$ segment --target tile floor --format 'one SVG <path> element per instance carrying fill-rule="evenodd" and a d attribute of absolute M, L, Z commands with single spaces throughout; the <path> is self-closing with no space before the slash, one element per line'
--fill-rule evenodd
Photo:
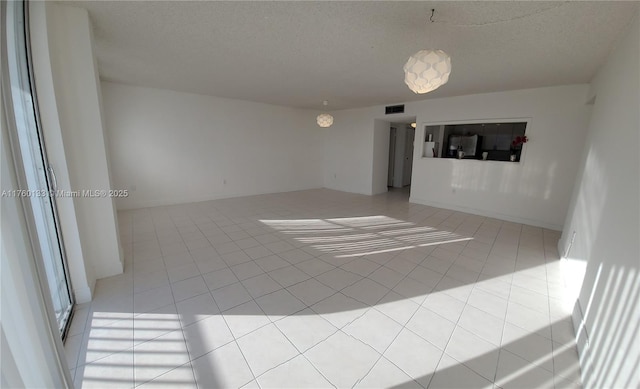
<path fill-rule="evenodd" d="M 565 298 L 557 247 L 559 232 L 409 203 L 405 191 L 370 197 L 322 189 L 230 199 L 119 212 L 119 224 L 125 256 L 125 274 L 97 281 L 94 302 L 78 308 L 65 346 L 69 365 L 77 387 L 320 388 L 380 387 L 469 388 L 580 387 L 578 359 Z"/>

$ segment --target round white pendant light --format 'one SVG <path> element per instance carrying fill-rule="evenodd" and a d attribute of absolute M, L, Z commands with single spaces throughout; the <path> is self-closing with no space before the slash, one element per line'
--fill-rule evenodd
<path fill-rule="evenodd" d="M 317 125 L 323 128 L 327 128 L 330 127 L 333 123 L 333 116 L 329 114 L 324 113 L 317 116 Z"/>
<path fill-rule="evenodd" d="M 325 113 L 324 113 L 317 116 L 317 123 L 319 127 L 326 128 L 330 127 L 333 123 L 334 119 L 332 115 Z M 326 107 L 328 105 L 328 101 L 324 100 L 326 101 L 323 101 L 323 105 Z"/>
<path fill-rule="evenodd" d="M 405 82 L 412 91 L 418 94 L 422 94 L 430 92 L 447 83 L 451 72 L 451 60 L 449 55 L 441 50 L 421 50 L 410 57 L 404 66 L 405 78 Z"/>

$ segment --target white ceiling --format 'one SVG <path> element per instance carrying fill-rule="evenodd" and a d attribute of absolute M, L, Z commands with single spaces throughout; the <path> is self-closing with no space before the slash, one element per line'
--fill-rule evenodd
<path fill-rule="evenodd" d="M 322 100 L 329 100 L 329 109 L 341 109 L 485 92 L 589 82 L 629 23 L 639 2 L 270 2 L 145 2 L 91 1 L 66 3 L 88 9 L 93 23 L 100 76 L 104 80 L 296 107 L 322 109 Z M 425 48 L 443 49 L 451 55 L 453 68 L 449 83 L 428 95 L 416 95 L 404 85 L 402 67 L 411 54 Z M 429 22 L 431 8 L 435 8 L 434 23 Z"/>

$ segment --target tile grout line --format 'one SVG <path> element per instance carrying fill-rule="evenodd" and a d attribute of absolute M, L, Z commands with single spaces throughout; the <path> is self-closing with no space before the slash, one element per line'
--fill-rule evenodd
<path fill-rule="evenodd" d="M 465 304 L 459 316 L 455 323 L 454 329 L 448 339 L 446 344 L 443 349 L 443 351 L 436 366 L 436 371 L 432 375 L 427 385 L 427 389 L 430 386 L 437 372 L 437 368 L 440 364 L 444 355 L 446 354 L 446 350 L 453 336 L 453 334 L 458 326 L 465 309 L 469 304 L 468 302 L 471 295 L 471 291 L 466 299 Z M 483 376 L 474 370 L 463 362 L 457 361 L 464 365 L 468 368 L 473 371 L 480 376 Z M 482 273 L 479 273 L 477 279 L 473 284 L 472 291 L 479 279 Z M 495 379 L 490 383 L 494 384 Z M 494 244 L 495 244 L 495 239 L 493 240 Z M 450 356 L 451 358 L 456 359 Z M 476 334 L 473 335 L 477 336 Z"/>
<path fill-rule="evenodd" d="M 549 327 L 551 339 L 551 352 L 552 378 L 552 384 L 555 389 L 556 387 L 556 367 L 555 354 L 556 348 L 554 340 L 554 333 L 551 309 L 551 293 L 549 287 L 549 283 L 548 264 L 546 250 L 545 235 L 543 230 L 543 242 L 544 258 L 545 260 L 544 264 L 547 292 L 547 300 L 549 323 Z"/>
<path fill-rule="evenodd" d="M 385 357 L 384 357 L 384 353 L 388 350 L 405 328 L 406 330 L 413 332 L 410 329 L 406 328 L 407 325 L 412 319 L 422 306 L 422 304 L 416 303 L 417 307 L 413 313 L 404 324 L 401 324 L 402 327 L 387 346 L 383 352 L 379 353 L 380 357 L 374 362 L 369 370 L 358 380 L 357 379 L 356 385 L 368 376 L 381 359 L 384 358 L 388 361 L 395 366 L 419 385 L 423 386 L 414 379 L 410 374 L 397 365 L 392 361 Z M 406 274 L 401 280 L 396 283 L 396 287 L 398 285 L 407 278 L 411 278 L 408 275 L 419 266 L 419 264 L 415 264 L 411 271 Z M 379 301 L 380 301 L 390 293 L 393 292 L 397 294 L 399 293 L 393 291 L 391 288 Z M 381 312 L 377 309 L 375 310 L 379 312 L 388 317 L 392 320 L 397 323 L 395 319 L 391 318 L 383 312 Z M 397 257 L 399 254 L 388 261 L 386 263 Z M 425 339 L 422 339 L 431 344 L 433 344 Z M 371 307 L 374 309 L 376 307 Z M 418 335 L 414 333 L 416 335 L 422 338 Z M 362 342 L 366 344 L 366 342 Z"/>
<path fill-rule="evenodd" d="M 374 262 L 380 265 L 376 267 L 376 269 L 371 272 L 370 272 L 365 276 L 360 275 L 362 274 L 355 273 L 353 274 L 357 274 L 361 278 L 350 285 L 352 285 L 366 278 L 367 279 L 372 282 L 378 283 L 374 280 L 370 278 L 371 274 L 375 273 L 377 270 L 383 267 L 386 267 L 385 264 L 389 263 L 390 259 L 386 259 L 388 260 L 381 265 L 377 262 Z M 313 279 L 320 283 L 324 285 L 321 281 L 316 278 L 327 272 L 335 269 L 336 267 L 335 267 L 322 273 L 316 274 L 314 276 L 310 276 L 312 275 L 307 273 L 307 275 L 311 277 L 308 279 Z M 418 304 L 418 307 L 411 317 L 409 319 L 402 327 L 401 331 L 403 330 L 402 329 L 406 328 L 406 323 L 408 323 L 423 304 L 426 297 L 422 300 L 422 304 Z M 301 262 L 292 263 L 283 258 L 279 256 L 280 253 L 276 254 L 275 252 L 274 255 L 275 255 L 289 263 L 289 265 L 301 270 L 297 265 Z M 329 297 L 333 296 L 349 286 L 349 285 L 342 287 L 341 289 L 337 290 L 327 285 L 329 288 L 335 291 L 333 294 L 325 298 L 326 299 L 331 298 Z M 248 301 L 254 301 L 263 312 L 265 312 L 264 311 L 261 306 L 257 303 L 256 299 L 263 296 L 254 297 L 253 295 L 249 294 L 251 298 L 252 299 Z M 454 264 L 460 259 L 461 253 L 462 252 L 460 252 L 457 259 L 449 264 L 449 267 L 445 273 L 446 274 L 450 267 Z M 459 222 L 455 224 L 455 226 L 454 231 L 458 231 L 458 229 L 465 223 L 461 222 Z M 345 332 L 341 330 L 349 325 L 349 324 L 358 319 L 359 318 L 356 318 L 351 321 L 340 328 L 338 330 L 344 333 Z M 367 304 L 368 307 L 366 312 L 369 312 L 371 308 L 375 308 L 377 303 L 375 303 L 371 305 Z M 303 249 L 305 247 L 310 247 L 308 246 L 295 246 L 294 244 L 294 246 L 291 250 L 299 249 Z M 415 269 L 423 263 L 424 263 L 424 258 L 422 261 L 418 263 L 413 267 L 411 271 L 415 270 Z M 407 278 L 411 278 L 411 279 L 416 281 L 419 282 L 419 281 L 407 276 L 412 272 L 410 272 L 402 278 L 398 283 Z M 266 274 L 271 278 L 268 273 L 269 272 L 264 272 L 264 268 L 262 273 L 253 277 L 247 278 L 249 279 L 260 276 L 264 274 Z M 281 288 L 277 290 L 280 291 L 285 288 L 290 293 L 288 289 L 292 286 L 297 285 L 295 284 L 294 284 L 287 287 L 283 287 L 280 284 Z M 238 281 L 243 287 L 246 292 L 246 286 L 242 283 L 248 279 L 241 280 L 243 281 L 238 280 Z M 389 295 L 389 291 L 393 291 L 393 288 L 389 288 L 383 285 L 381 286 L 383 286 L 388 289 L 388 290 L 385 295 L 385 296 Z M 178 304 L 175 301 L 175 295 L 173 292 L 173 288 L 170 287 L 171 291 L 172 291 L 172 295 L 174 302 L 174 304 Z M 238 222 L 235 218 L 233 220 L 235 224 L 233 225 L 238 225 L 242 222 Z M 468 295 L 465 303 L 465 307 L 470 304 L 468 303 L 469 299 Z M 199 269 L 198 270 L 200 274 L 199 276 L 193 276 L 196 277 L 202 277 L 205 273 L 200 272 Z M 244 250 L 246 249 L 239 246 L 239 252 L 241 249 L 244 253 L 248 255 Z M 346 270 L 341 267 L 345 265 L 340 265 L 342 266 L 338 266 L 341 270 L 349 272 L 351 271 L 347 270 Z M 313 256 L 313 257 L 308 260 L 319 259 L 318 256 Z M 290 339 L 283 333 L 283 335 L 288 341 L 292 343 Z M 474 289 L 478 281 L 478 278 L 476 278 L 476 282 L 474 283 L 473 287 Z M 503 320 L 503 335 L 504 333 L 504 324 L 507 320 Z M 278 320 L 274 321 L 270 320 L 270 324 L 271 323 L 275 324 Z M 307 308 L 304 309 L 310 308 L 310 306 L 306 304 L 303 305 Z M 451 213 L 449 216 L 453 215 L 457 215 L 457 213 Z M 249 234 L 251 238 L 254 238 L 255 236 L 251 234 Z M 282 332 L 276 324 L 276 327 L 282 334 Z M 453 226 L 449 225 L 448 224 L 447 228 L 451 228 Z M 486 266 L 486 257 L 484 260 L 485 264 L 483 267 Z M 547 281 L 547 291 L 549 287 L 548 283 L 548 279 Z M 361 257 L 355 257 L 354 261 L 358 258 L 363 258 Z M 251 258 L 251 259 L 255 264 L 255 259 Z M 209 290 L 209 292 L 212 296 L 212 290 Z M 296 314 L 294 313 L 287 316 L 287 317 Z M 445 218 L 442 223 L 444 223 L 447 219 Z M 228 266 L 224 268 L 226 269 L 231 267 L 229 266 Z M 510 285 L 510 291 L 512 286 L 512 282 Z M 191 296 L 190 298 L 199 296 L 197 295 L 195 296 Z M 483 274 L 480 270 L 479 275 Z M 275 291 L 270 293 L 269 294 L 277 292 L 278 291 Z M 214 298 L 214 301 L 217 306 L 217 303 Z M 387 315 L 382 312 L 381 313 L 388 317 Z M 302 353 L 298 354 L 304 356 L 304 354 Z M 207 285 L 207 289 L 209 289 L 209 285 Z M 325 299 L 318 301 L 319 302 L 323 301 Z M 478 227 L 476 227 L 476 232 L 478 229 Z M 493 241 L 495 244 L 495 237 Z M 401 253 L 399 253 L 395 255 L 397 256 Z M 460 317 L 458 317 L 458 322 L 460 319 Z M 260 245 L 263 247 L 264 245 L 265 244 Z M 234 307 L 232 307 L 228 309 L 232 309 Z M 483 310 L 483 312 L 487 313 L 487 312 Z M 379 299 L 378 302 L 381 300 L 383 299 Z M 363 343 L 368 345 L 366 342 Z M 351 335 L 347 334 L 345 334 L 349 336 Z M 232 242 L 236 242 L 234 241 L 232 240 Z M 172 284 L 170 281 L 170 285 Z M 227 327 L 228 329 L 228 325 L 227 323 Z M 380 358 L 378 358 L 379 362 Z M 375 364 L 371 367 L 375 366 Z M 434 213 L 430 214 L 433 215 Z M 203 294 L 206 293 L 205 291 Z M 434 313 L 438 314 L 437 312 Z M 410 331 L 412 330 L 407 329 Z M 233 340 L 236 341 L 237 343 L 237 340 Z M 393 344 L 393 340 L 392 343 L 390 344 Z M 263 295 L 264 296 L 268 294 Z M 197 227 L 197 222 L 196 225 Z M 521 231 L 522 233 L 522 228 Z M 397 282 L 396 285 L 397 287 Z M 492 292 L 487 292 L 490 293 Z M 258 327 L 261 328 L 263 327 Z M 254 330 L 255 331 L 258 329 Z M 249 334 L 244 334 L 247 335 Z M 394 340 L 395 342 L 395 337 Z M 389 347 L 388 345 L 387 348 Z M 382 358 L 382 353 L 381 356 Z"/>
<path fill-rule="evenodd" d="M 411 329 L 407 328 L 407 324 L 412 320 L 415 315 L 420 309 L 428 297 L 427 295 L 423 300 L 421 304 L 416 303 L 417 307 L 411 316 L 402 326 L 400 330 L 389 344 L 381 354 L 380 352 L 380 357 L 376 361 L 369 370 L 358 382 L 360 382 L 370 374 L 372 370 L 382 358 L 384 358 L 406 374 L 411 378 L 412 378 L 414 382 L 418 383 L 418 385 L 423 386 L 419 383 L 409 374 L 398 366 L 392 361 L 384 357 L 384 353 L 388 350 L 398 337 L 402 331 L 406 329 L 408 331 L 419 337 L 430 344 L 434 345 L 429 341 L 413 331 Z M 401 282 L 407 278 L 413 279 L 409 275 L 421 264 L 416 264 L 416 266 L 402 279 L 396 284 L 396 286 Z M 444 354 L 444 349 L 446 349 L 446 345 L 442 352 L 441 356 L 436 367 L 436 369 L 439 364 L 441 359 Z M 427 385 L 428 388 L 433 377 L 433 376 L 432 376 Z M 441 281 L 446 274 L 445 272 L 440 280 Z M 386 314 L 376 309 L 379 312 L 386 316 Z M 394 290 L 392 288 L 387 295 Z M 421 262 L 422 264 L 426 258 Z M 436 287 L 434 286 L 431 291 Z M 434 346 L 439 349 L 435 344 Z"/>
<path fill-rule="evenodd" d="M 510 282 L 509 292 L 507 300 L 507 310 L 505 313 L 505 317 L 503 323 L 502 331 L 499 348 L 498 349 L 498 358 L 496 364 L 496 368 L 494 372 L 493 384 L 497 386 L 496 382 L 498 377 L 498 372 L 500 364 L 500 360 L 502 356 L 504 335 L 506 327 L 509 305 L 510 300 L 511 302 L 511 295 L 513 288 L 513 278 L 511 284 Z M 518 248 L 516 254 L 516 258 L 514 266 L 514 272 L 516 271 L 517 267 L 520 248 L 520 237 L 522 233 L 522 229 L 521 228 L 518 237 Z"/>

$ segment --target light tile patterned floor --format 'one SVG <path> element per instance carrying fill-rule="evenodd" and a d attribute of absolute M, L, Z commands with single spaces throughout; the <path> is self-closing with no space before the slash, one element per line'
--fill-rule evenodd
<path fill-rule="evenodd" d="M 307 191 L 256 196 L 120 212 L 119 219 L 126 266 L 125 274 L 98 281 L 94 302 L 77 310 L 66 345 L 67 359 L 77 387 L 184 387 L 217 388 L 392 387 L 467 388 L 580 387 L 579 369 L 569 312 L 563 301 L 564 291 L 557 249 L 558 232 L 409 203 L 404 191 L 371 197 L 326 190 Z"/>

